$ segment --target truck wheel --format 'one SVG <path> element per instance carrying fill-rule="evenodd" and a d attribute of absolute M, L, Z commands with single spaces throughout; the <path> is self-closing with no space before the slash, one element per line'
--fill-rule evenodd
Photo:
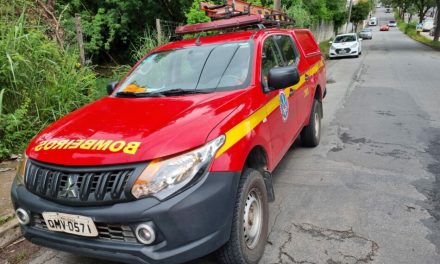
<path fill-rule="evenodd" d="M 267 239 L 268 231 L 268 198 L 264 180 L 262 173 L 253 169 L 245 169 L 239 184 L 233 218 L 230 239 L 218 252 L 218 260 L 224 264 L 257 264 L 263 255 Z"/>
<path fill-rule="evenodd" d="M 301 132 L 301 142 L 303 146 L 310 147 L 315 147 L 319 144 L 320 140 L 321 132 L 321 109 L 322 105 L 321 104 L 318 100 L 314 100 L 310 117 L 309 125 L 303 128 Z"/>

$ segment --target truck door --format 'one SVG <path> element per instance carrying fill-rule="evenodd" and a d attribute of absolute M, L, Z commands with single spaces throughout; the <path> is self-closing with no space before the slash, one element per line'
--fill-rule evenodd
<path fill-rule="evenodd" d="M 304 79 L 304 83 L 297 91 L 298 96 L 302 95 L 301 96 L 300 102 L 298 105 L 298 115 L 301 127 L 305 123 L 307 123 L 313 102 L 314 98 L 313 97 L 317 82 L 316 78 L 316 74 L 311 71 L 321 59 L 321 55 L 319 47 L 314 39 L 312 34 L 307 30 L 295 30 L 295 35 L 297 42 L 302 46 L 300 51 L 302 59 L 299 61 L 298 66 L 300 72 Z"/>
<path fill-rule="evenodd" d="M 291 131 L 296 118 L 296 112 L 290 101 L 289 95 L 284 93 L 284 89 L 269 91 L 268 86 L 267 79 L 270 69 L 284 66 L 284 61 L 279 49 L 275 43 L 273 36 L 269 36 L 264 41 L 262 51 L 261 74 L 262 72 L 261 81 L 263 90 L 266 93 L 268 105 L 275 106 L 275 109 L 268 115 L 267 120 L 269 124 L 271 136 L 271 142 L 274 164 L 277 164 L 282 157 L 289 148 L 291 144 L 291 138 L 295 131 Z M 267 111 L 274 109 L 269 106 Z"/>
<path fill-rule="evenodd" d="M 299 52 L 293 39 L 291 35 L 277 35 L 273 36 L 274 41 L 283 59 L 283 66 L 297 67 L 301 75 L 302 75 L 304 71 L 304 67 L 302 67 L 304 62 L 300 61 L 300 57 Z M 293 89 L 293 88 L 289 90 L 288 98 L 289 102 L 289 108 L 293 118 L 288 120 L 289 124 L 289 135 L 288 142 L 292 143 L 300 129 L 302 124 L 302 110 L 301 108 L 303 97 L 298 91 L 304 88 L 300 87 L 301 88 L 297 90 Z"/>

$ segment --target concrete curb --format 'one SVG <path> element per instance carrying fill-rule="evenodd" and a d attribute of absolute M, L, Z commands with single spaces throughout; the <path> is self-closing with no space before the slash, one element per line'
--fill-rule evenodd
<path fill-rule="evenodd" d="M 21 232 L 19 224 L 17 219 L 15 218 L 11 220 L 4 224 L 0 226 L 0 249 L 4 248 L 21 237 Z"/>

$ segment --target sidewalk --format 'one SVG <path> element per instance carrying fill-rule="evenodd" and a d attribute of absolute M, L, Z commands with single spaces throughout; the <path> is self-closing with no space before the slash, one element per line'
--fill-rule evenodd
<path fill-rule="evenodd" d="M 421 35 L 432 41 L 434 40 L 434 37 L 429 35 L 429 32 L 421 32 Z"/>
<path fill-rule="evenodd" d="M 10 191 L 16 172 L 17 161 L 6 161 L 0 163 L 0 242 L 0 263 L 17 264 L 27 263 L 31 256 L 41 248 L 32 244 L 21 237 L 21 233 L 14 215 L 12 204 L 10 197 Z"/>
<path fill-rule="evenodd" d="M 10 198 L 10 192 L 13 180 L 15 176 L 16 170 L 16 166 L 17 162 L 15 161 L 7 161 L 0 163 L 0 182 L 1 180 L 0 189 L 0 217 L 5 215 L 13 211 L 12 208 L 12 204 Z"/>

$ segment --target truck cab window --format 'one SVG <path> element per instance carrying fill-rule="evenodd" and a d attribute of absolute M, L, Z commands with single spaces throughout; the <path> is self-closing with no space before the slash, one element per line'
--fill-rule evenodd
<path fill-rule="evenodd" d="M 274 68 L 283 66 L 284 63 L 282 58 L 278 51 L 277 47 L 276 47 L 272 37 L 268 37 L 265 41 L 263 45 L 262 58 L 262 82 L 263 88 L 267 88 L 268 86 L 267 82 L 268 80 L 268 74 L 271 69 Z"/>
<path fill-rule="evenodd" d="M 282 54 L 284 62 L 284 66 L 288 66 L 296 64 L 299 57 L 298 52 L 293 41 L 291 37 L 286 35 L 277 35 L 273 37 L 273 38 L 278 47 Z"/>

